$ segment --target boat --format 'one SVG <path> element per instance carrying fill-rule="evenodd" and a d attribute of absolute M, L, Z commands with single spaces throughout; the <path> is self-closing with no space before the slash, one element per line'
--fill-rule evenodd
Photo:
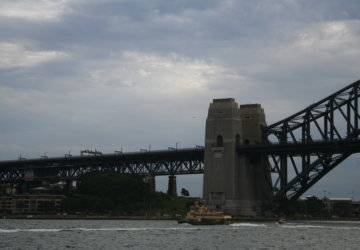
<path fill-rule="evenodd" d="M 178 223 L 187 223 L 193 225 L 215 225 L 226 224 L 230 224 L 231 222 L 232 217 L 229 215 L 225 215 L 223 211 L 217 210 L 212 210 L 207 207 L 206 206 L 195 203 L 195 206 L 193 206 L 184 218 L 178 220 Z"/>
<path fill-rule="evenodd" d="M 285 218 L 281 218 L 278 220 L 278 224 L 286 224 L 287 222 Z"/>

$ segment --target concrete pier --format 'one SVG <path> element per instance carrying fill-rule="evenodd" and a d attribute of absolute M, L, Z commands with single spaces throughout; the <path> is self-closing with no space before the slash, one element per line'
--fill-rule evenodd
<path fill-rule="evenodd" d="M 155 192 L 156 190 L 156 183 L 155 176 L 156 175 L 150 174 L 145 177 L 145 181 L 149 186 L 151 192 Z"/>
<path fill-rule="evenodd" d="M 259 104 L 244 105 L 238 106 L 234 99 L 229 98 L 227 99 L 215 99 L 210 105 L 206 122 L 204 182 L 203 197 L 209 206 L 213 208 L 221 208 L 226 212 L 234 215 L 253 216 L 261 214 L 263 202 L 270 198 L 272 193 L 267 178 L 270 178 L 270 173 L 267 168 L 265 159 L 260 158 L 255 161 L 250 159 L 245 156 L 239 156 L 236 151 L 236 145 L 248 145 L 262 143 L 262 127 L 266 126 L 264 111 Z"/>
<path fill-rule="evenodd" d="M 167 195 L 175 197 L 177 196 L 177 191 L 176 176 L 172 175 L 170 177 L 169 175 L 168 186 Z"/>

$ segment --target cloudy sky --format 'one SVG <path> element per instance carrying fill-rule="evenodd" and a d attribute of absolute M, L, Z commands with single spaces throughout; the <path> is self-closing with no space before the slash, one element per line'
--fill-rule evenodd
<path fill-rule="evenodd" d="M 114 150 L 137 151 L 142 148 L 163 149 L 177 144 L 181 148 L 204 144 L 205 120 L 209 103 L 215 98 L 234 97 L 239 104 L 252 103 L 261 103 L 265 110 L 268 124 L 278 121 L 359 79 L 360 51 L 360 0 L 220 0 L 172 0 L 0 0 L 0 160 L 16 159 L 21 155 L 28 158 L 36 158 L 45 154 L 50 157 L 62 155 L 69 152 L 77 156 L 82 148 L 95 149 L 111 154 Z M 309 192 L 321 195 L 326 191 L 334 196 L 360 196 L 360 156 L 353 156 L 327 176 Z M 201 195 L 201 177 L 178 177 L 179 187 L 186 186 L 192 195 Z"/>

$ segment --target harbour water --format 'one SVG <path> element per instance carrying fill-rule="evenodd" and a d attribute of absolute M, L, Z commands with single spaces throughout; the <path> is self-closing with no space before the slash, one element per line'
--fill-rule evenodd
<path fill-rule="evenodd" d="M 16 220 L 0 219 L 0 249 L 125 249 L 259 249 L 360 249 L 360 222 L 331 221 L 327 222 L 313 221 L 289 222 L 285 224 L 278 224 L 274 222 L 257 222 L 235 223 L 231 225 L 207 226 L 193 226 L 185 224 L 179 224 L 175 221 L 165 221 L 113 220 Z"/>

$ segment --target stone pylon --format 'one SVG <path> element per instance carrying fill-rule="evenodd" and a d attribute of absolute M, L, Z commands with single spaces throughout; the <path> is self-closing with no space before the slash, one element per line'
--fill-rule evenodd
<path fill-rule="evenodd" d="M 264 202 L 270 198 L 272 194 L 271 185 L 271 177 L 264 157 L 260 157 L 254 160 L 237 153 L 235 147 L 261 143 L 263 139 L 262 136 L 262 127 L 266 126 L 264 111 L 259 104 L 241 105 L 240 108 L 233 98 L 226 99 L 214 99 L 210 106 L 206 123 L 205 148 L 205 159 L 203 197 L 207 204 L 213 208 L 221 208 L 226 212 L 234 215 L 255 216 L 261 213 Z"/>
<path fill-rule="evenodd" d="M 170 176 L 169 177 L 168 182 L 168 186 L 167 195 L 175 197 L 177 196 L 177 191 L 176 176 L 172 175 Z"/>

